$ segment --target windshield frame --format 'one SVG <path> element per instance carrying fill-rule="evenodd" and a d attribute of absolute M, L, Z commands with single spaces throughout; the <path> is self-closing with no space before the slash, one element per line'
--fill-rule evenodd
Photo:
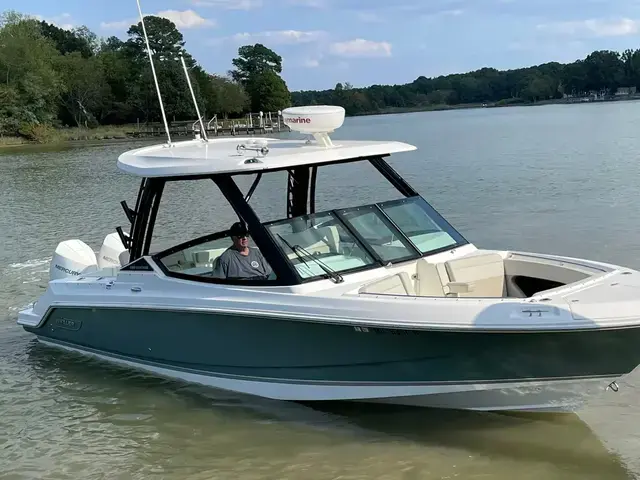
<path fill-rule="evenodd" d="M 327 274 L 305 277 L 299 275 L 295 266 L 288 257 L 280 242 L 274 235 L 270 227 L 290 223 L 295 220 L 313 216 L 330 215 L 340 222 L 341 226 L 346 229 L 347 233 L 352 236 L 360 248 L 373 258 L 375 262 L 355 268 L 335 271 L 338 275 L 348 275 L 386 266 L 399 264 L 442 253 L 469 244 L 467 240 L 448 222 L 421 196 L 418 194 L 413 196 L 353 207 L 329 210 L 291 218 L 281 219 L 263 223 L 264 228 L 274 241 L 279 249 L 284 253 L 285 259 L 297 274 L 302 284 L 329 278 Z M 404 243 L 408 244 L 412 251 L 409 255 L 386 262 L 363 237 L 343 214 L 365 208 L 373 208 L 381 213 L 384 223 L 402 238 Z M 427 251 L 423 253 L 420 249 L 402 229 L 396 225 L 383 209 L 404 203 L 416 203 L 424 210 L 427 215 L 440 229 L 454 240 L 453 244 Z"/>
<path fill-rule="evenodd" d="M 429 202 L 420 195 L 416 194 L 411 196 L 377 203 L 376 204 L 393 224 L 397 230 L 401 232 L 420 254 L 420 257 L 429 256 L 463 246 L 470 243 L 462 234 L 439 213 L 436 209 L 431 206 Z M 408 234 L 401 229 L 386 212 L 385 208 L 408 203 L 418 203 L 420 207 L 424 210 L 429 218 L 455 241 L 455 245 L 447 246 L 424 252 L 412 241 Z"/>
<path fill-rule="evenodd" d="M 341 218 L 336 209 L 313 213 L 290 218 L 280 219 L 268 222 L 262 224 L 268 234 L 273 240 L 277 247 L 282 253 L 285 260 L 295 272 L 301 284 L 331 277 L 325 273 L 309 277 L 302 277 L 299 273 L 295 266 L 288 257 L 287 251 L 284 248 L 281 240 L 277 238 L 271 228 L 276 226 L 289 224 L 296 220 L 307 219 L 310 217 L 329 216 L 334 219 L 354 240 L 358 247 L 372 259 L 372 262 L 364 265 L 348 269 L 334 271 L 342 276 L 382 267 L 384 264 L 378 255 L 371 249 L 369 244 L 361 238 L 357 231 L 356 232 Z"/>
<path fill-rule="evenodd" d="M 259 181 L 258 178 L 247 194 L 243 194 L 233 179 L 249 173 L 220 174 L 189 177 L 169 177 L 158 179 L 147 179 L 159 184 L 156 189 L 159 193 L 156 199 L 152 199 L 153 186 L 143 188 L 144 192 L 151 200 L 140 202 L 142 213 L 152 216 L 148 222 L 140 220 L 140 231 L 135 236 L 134 243 L 139 245 L 141 251 L 139 257 L 149 255 L 166 276 L 201 283 L 211 283 L 221 285 L 266 286 L 293 286 L 333 278 L 330 274 L 324 273 L 303 278 L 289 257 L 289 249 L 276 238 L 268 227 L 275 224 L 285 224 L 293 220 L 314 215 L 331 214 L 362 251 L 372 258 L 374 262 L 349 269 L 335 271 L 340 275 L 348 275 L 376 269 L 386 265 L 403 263 L 457 248 L 470 243 L 392 168 L 379 156 L 336 161 L 328 164 L 369 162 L 391 183 L 402 196 L 397 199 L 352 207 L 316 212 L 314 206 L 309 213 L 262 223 L 248 202 Z M 165 182 L 211 179 L 218 187 L 238 216 L 249 227 L 256 247 L 260 248 L 276 275 L 276 279 L 262 280 L 242 280 L 213 278 L 171 271 L 163 263 L 164 258 L 179 251 L 227 236 L 228 230 L 211 233 L 155 253 L 149 252 L 149 242 L 155 223 L 155 216 Z M 346 212 L 365 207 L 375 208 L 387 226 L 411 248 L 413 254 L 385 262 L 344 216 Z M 399 204 L 416 202 L 439 229 L 451 236 L 455 243 L 423 253 L 386 213 L 384 209 Z M 310 164 L 304 167 L 314 169 L 321 165 Z M 289 169 L 268 169 L 272 172 Z M 315 193 L 315 183 L 311 187 Z M 312 170 L 311 176 L 316 177 Z"/>
<path fill-rule="evenodd" d="M 366 246 L 366 247 L 382 265 L 386 265 L 400 263 L 416 259 L 422 255 L 419 250 L 404 233 L 401 229 L 398 228 L 380 207 L 380 203 L 365 205 L 340 209 L 335 211 L 337 216 L 348 227 L 350 232 L 362 243 Z M 350 213 L 359 211 L 360 210 L 371 210 L 380 214 L 379 217 L 387 228 L 393 233 L 399 233 L 398 237 L 402 239 L 402 243 L 411 251 L 407 255 L 391 260 L 384 260 L 375 249 L 362 235 L 347 217 Z"/>

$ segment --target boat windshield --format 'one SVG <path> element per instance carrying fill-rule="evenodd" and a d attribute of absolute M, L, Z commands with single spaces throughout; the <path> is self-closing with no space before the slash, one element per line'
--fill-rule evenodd
<path fill-rule="evenodd" d="M 270 259 L 280 258 L 291 266 L 303 281 L 329 278 L 341 283 L 343 274 L 353 273 L 384 265 L 406 261 L 448 250 L 468 242 L 419 195 L 375 204 L 306 215 L 262 224 L 285 258 L 277 254 Z M 155 259 L 166 274 L 188 279 L 218 282 L 234 281 L 241 282 L 253 281 L 274 282 L 278 280 L 273 268 L 266 262 L 263 270 L 252 264 L 259 264 L 260 255 L 251 260 L 251 266 L 258 269 L 256 276 L 232 275 L 220 268 L 219 259 L 234 243 L 230 229 L 195 239 L 154 255 Z M 250 232 L 246 237 L 248 246 L 253 244 Z"/>
<path fill-rule="evenodd" d="M 434 209 L 421 197 L 412 197 L 379 204 L 380 209 L 393 221 L 395 225 L 418 249 L 423 255 L 445 250 L 467 243 L 466 239 L 456 230 Z"/>
<path fill-rule="evenodd" d="M 298 274 L 304 279 L 326 275 L 325 266 L 336 272 L 341 272 L 360 269 L 377 263 L 376 259 L 368 253 L 352 234 L 345 228 L 335 212 L 322 213 L 302 216 L 287 220 L 274 222 L 265 225 L 297 270 Z"/>
<path fill-rule="evenodd" d="M 337 273 L 344 273 L 364 269 L 370 266 L 404 261 L 440 252 L 468 242 L 421 197 L 417 196 L 370 205 L 303 216 L 264 224 L 303 279 L 325 276 L 328 270 Z"/>

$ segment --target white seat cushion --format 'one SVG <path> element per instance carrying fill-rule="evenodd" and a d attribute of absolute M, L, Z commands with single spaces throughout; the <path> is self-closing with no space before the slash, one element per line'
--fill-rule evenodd
<path fill-rule="evenodd" d="M 465 282 L 473 284 L 473 291 L 466 293 L 460 293 L 459 296 L 483 297 L 503 297 L 505 293 L 505 274 L 503 257 L 496 253 L 487 253 L 485 254 L 471 255 L 445 262 L 446 271 L 451 282 Z"/>
<path fill-rule="evenodd" d="M 359 293 L 374 294 L 399 295 L 407 295 L 414 296 L 415 292 L 409 275 L 405 272 L 401 272 L 396 274 L 385 277 L 379 280 L 375 281 L 360 288 Z"/>
<path fill-rule="evenodd" d="M 446 271 L 443 264 L 432 264 L 423 259 L 419 259 L 416 264 L 416 274 L 417 278 L 416 285 L 416 292 L 418 296 L 431 297 L 440 297 L 445 296 L 445 289 L 444 287 L 449 281 Z"/>

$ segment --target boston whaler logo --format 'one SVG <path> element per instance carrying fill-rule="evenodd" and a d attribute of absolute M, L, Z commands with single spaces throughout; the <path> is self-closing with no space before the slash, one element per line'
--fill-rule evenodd
<path fill-rule="evenodd" d="M 76 331 L 80 329 L 83 323 L 79 320 L 75 320 L 64 318 L 58 318 L 54 320 L 56 326 L 64 329 Z"/>

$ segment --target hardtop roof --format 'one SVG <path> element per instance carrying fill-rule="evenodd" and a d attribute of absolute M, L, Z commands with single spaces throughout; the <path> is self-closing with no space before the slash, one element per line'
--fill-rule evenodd
<path fill-rule="evenodd" d="M 289 140 L 261 137 L 226 137 L 210 139 L 206 141 L 198 139 L 166 144 L 148 146 L 125 152 L 118 159 L 118 168 L 130 174 L 142 177 L 165 177 L 210 175 L 226 173 L 247 173 L 290 168 L 298 166 L 328 163 L 339 161 L 380 156 L 416 150 L 415 146 L 406 143 L 393 141 L 375 141 L 335 140 L 333 146 L 322 146 L 315 141 L 303 140 Z M 264 146 L 269 150 L 265 153 L 259 152 Z"/>

